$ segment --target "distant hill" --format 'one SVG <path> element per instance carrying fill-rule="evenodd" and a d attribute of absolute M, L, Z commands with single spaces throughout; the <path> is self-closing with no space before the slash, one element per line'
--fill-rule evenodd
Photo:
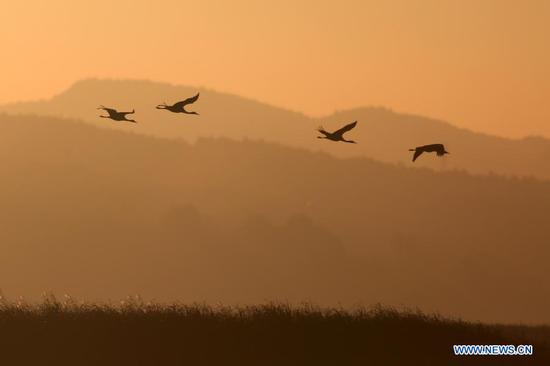
<path fill-rule="evenodd" d="M 317 151 L 321 150 L 340 157 L 367 156 L 380 161 L 441 170 L 464 170 L 474 173 L 531 176 L 549 180 L 550 141 L 536 137 L 514 140 L 476 133 L 455 127 L 445 122 L 418 116 L 397 113 L 383 108 L 359 108 L 354 110 L 339 112 L 321 119 L 317 119 L 236 96 L 209 90 L 144 81 L 85 80 L 77 83 L 68 90 L 50 100 L 0 106 L 2 112 L 58 116 L 82 119 L 94 124 L 160 137 L 177 138 L 193 141 L 201 137 L 223 137 L 238 139 L 264 140 Z M 356 145 L 342 145 L 316 139 L 316 128 L 321 124 L 331 131 L 352 120 L 359 120 L 358 128 L 349 134 L 360 143 Z M 120 125 L 98 118 L 96 107 L 100 104 L 126 109 L 136 108 L 138 125 Z M 201 117 L 176 115 L 154 109 L 157 104 L 164 102 L 172 103 L 195 94 L 199 90 L 202 96 L 192 108 L 200 112 Z M 436 142 L 444 143 L 452 154 L 443 159 L 437 159 L 433 156 L 423 156 L 416 163 L 412 163 L 409 148 Z"/>
<path fill-rule="evenodd" d="M 91 300 L 119 298 L 126 294 L 141 294 L 145 299 L 245 303 L 257 303 L 269 300 L 297 302 L 307 300 L 324 305 L 384 304 L 410 306 L 476 320 L 510 322 L 550 322 L 550 276 L 548 270 L 550 231 L 546 222 L 550 206 L 550 182 L 495 176 L 473 176 L 465 172 L 436 172 L 377 162 L 366 158 L 336 158 L 326 154 L 269 143 L 210 138 L 192 144 L 93 127 L 76 121 L 56 118 L 0 115 L 0 248 L 3 254 L 0 268 L 1 288 L 7 297 L 38 295 L 45 290 Z"/>

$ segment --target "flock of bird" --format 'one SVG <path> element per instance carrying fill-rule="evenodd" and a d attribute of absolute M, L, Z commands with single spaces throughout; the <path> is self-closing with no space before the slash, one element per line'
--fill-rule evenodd
<path fill-rule="evenodd" d="M 324 136 L 318 136 L 319 139 L 325 139 L 336 142 L 356 143 L 355 141 L 345 139 L 343 135 L 357 126 L 357 120 L 333 132 L 326 131 L 323 127 L 319 127 L 317 131 Z M 187 111 L 185 107 L 196 102 L 199 98 L 200 93 L 198 93 L 194 96 L 178 102 L 172 105 L 168 105 L 165 103 L 157 105 L 156 109 L 163 109 L 173 113 L 181 113 L 193 115 L 198 115 L 198 113 L 194 111 Z M 413 149 L 409 149 L 409 151 L 415 151 L 412 159 L 413 163 L 421 154 L 426 153 L 434 152 L 440 157 L 450 153 L 445 148 L 443 144 L 431 144 L 427 145 L 419 146 Z M 135 120 L 127 118 L 127 116 L 135 113 L 135 109 L 130 112 L 120 112 L 115 109 L 101 106 L 97 109 L 107 112 L 107 116 L 101 115 L 98 117 L 107 118 L 116 121 L 125 121 L 134 123 L 138 123 Z"/>

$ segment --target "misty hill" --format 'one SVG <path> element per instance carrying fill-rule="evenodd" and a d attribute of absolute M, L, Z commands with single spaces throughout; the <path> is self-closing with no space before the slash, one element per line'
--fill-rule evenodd
<path fill-rule="evenodd" d="M 194 144 L 93 127 L 76 121 L 51 118 L 0 115 L 0 201 L 1 288 L 7 296 L 34 296 L 48 290 L 87 299 L 116 299 L 127 294 L 141 294 L 145 299 L 245 303 L 255 303 L 272 300 L 296 302 L 307 300 L 324 305 L 384 304 L 412 306 L 471 319 L 508 322 L 550 322 L 550 275 L 548 269 L 550 233 L 546 220 L 550 207 L 550 182 L 495 176 L 473 176 L 462 171 L 437 172 L 382 163 L 366 158 L 338 158 L 325 154 L 268 143 L 222 139 L 200 139 Z"/>
<path fill-rule="evenodd" d="M 178 138 L 193 141 L 201 137 L 224 137 L 234 139 L 258 139 L 316 151 L 321 150 L 340 157 L 366 156 L 385 162 L 400 163 L 407 166 L 428 167 L 438 170 L 466 170 L 473 173 L 531 176 L 550 179 L 550 170 L 547 163 L 550 159 L 550 142 L 542 138 L 532 137 L 519 140 L 512 140 L 471 132 L 434 119 L 398 113 L 382 108 L 362 108 L 336 113 L 321 119 L 310 118 L 301 114 L 270 106 L 251 100 L 210 90 L 143 81 L 86 80 L 77 83 L 68 90 L 50 100 L 38 102 L 21 103 L 0 107 L 2 112 L 60 116 L 82 119 L 99 126 L 111 127 L 159 137 Z M 315 138 L 317 126 L 322 125 L 329 130 L 333 130 L 352 120 L 359 120 L 358 128 L 349 134 L 360 144 L 344 146 Z M 98 118 L 99 112 L 95 108 L 100 104 L 126 109 L 137 108 L 136 118 L 140 123 L 135 126 L 121 125 Z M 202 98 L 191 108 L 200 112 L 201 117 L 176 115 L 154 109 L 156 105 L 162 102 L 172 103 L 195 94 L 199 90 Z M 436 142 L 445 144 L 452 154 L 444 159 L 437 159 L 433 156 L 423 156 L 413 165 L 408 148 Z"/>

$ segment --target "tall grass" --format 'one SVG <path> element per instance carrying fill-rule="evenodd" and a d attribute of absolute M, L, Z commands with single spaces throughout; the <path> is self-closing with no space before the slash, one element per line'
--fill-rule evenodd
<path fill-rule="evenodd" d="M 531 339 L 531 327 L 508 327 L 470 323 L 414 311 L 403 311 L 381 306 L 348 310 L 337 308 L 321 308 L 311 304 L 292 306 L 288 304 L 268 304 L 248 306 L 233 306 L 173 303 L 169 304 L 148 303 L 135 296 L 118 303 L 88 303 L 75 301 L 69 297 L 59 300 L 48 294 L 41 303 L 0 300 L 0 341 L 2 365 L 278 365 L 536 365 L 550 365 L 549 344 L 544 342 L 544 334 L 550 334 L 536 327 L 536 337 Z M 505 344 L 535 343 L 535 357 L 457 357 L 452 354 L 452 344 Z"/>

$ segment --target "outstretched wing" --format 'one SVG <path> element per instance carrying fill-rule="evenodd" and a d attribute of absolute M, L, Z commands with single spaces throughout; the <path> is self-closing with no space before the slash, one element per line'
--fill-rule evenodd
<path fill-rule="evenodd" d="M 333 134 L 342 136 L 345 133 L 351 130 L 357 125 L 357 121 L 355 121 L 351 123 L 334 132 Z"/>
<path fill-rule="evenodd" d="M 423 150 L 418 148 L 415 151 L 412 161 L 414 162 L 423 152 Z"/>
<path fill-rule="evenodd" d="M 173 105 L 177 108 L 182 108 L 197 101 L 199 98 L 200 93 L 198 93 L 193 97 L 191 97 L 179 102 Z"/>
<path fill-rule="evenodd" d="M 99 109 L 101 109 L 110 114 L 113 113 L 118 113 L 116 109 L 104 107 L 105 106 L 99 106 L 98 110 Z"/>
<path fill-rule="evenodd" d="M 98 109 L 106 111 L 109 115 L 117 114 L 118 113 L 116 109 L 109 108 L 102 106 L 101 105 Z"/>
<path fill-rule="evenodd" d="M 327 137 L 328 137 L 332 134 L 331 133 L 327 132 L 322 126 L 318 128 L 317 131 L 322 134 L 326 136 Z"/>

